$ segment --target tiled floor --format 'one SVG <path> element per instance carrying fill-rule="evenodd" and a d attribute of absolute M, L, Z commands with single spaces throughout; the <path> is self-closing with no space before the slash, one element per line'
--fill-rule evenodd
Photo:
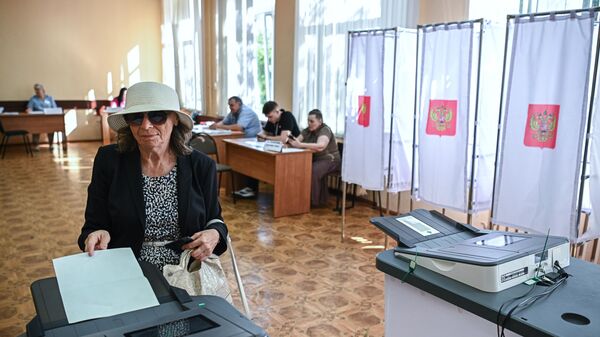
<path fill-rule="evenodd" d="M 375 254 L 381 250 L 384 236 L 368 222 L 369 218 L 378 215 L 377 211 L 363 204 L 359 204 L 347 214 L 347 238 L 344 243 L 340 242 L 340 216 L 331 211 L 333 199 L 329 208 L 316 209 L 305 215 L 273 219 L 270 193 L 261 193 L 258 200 L 243 200 L 234 205 L 229 197 L 222 198 L 223 215 L 229 227 L 255 322 L 267 330 L 271 336 L 383 336 L 383 274 L 375 269 Z M 58 149 L 51 153 L 45 148 L 33 158 L 26 157 L 23 149 L 17 146 L 10 147 L 4 160 L 0 161 L 0 336 L 15 336 L 23 332 L 25 325 L 35 314 L 28 286 L 37 279 L 53 276 L 52 258 L 79 252 L 76 242 L 82 223 L 93 158 L 100 143 L 71 143 L 67 154 Z M 222 259 L 235 295 L 237 294 L 229 256 Z M 239 297 L 233 298 L 240 309 Z"/>

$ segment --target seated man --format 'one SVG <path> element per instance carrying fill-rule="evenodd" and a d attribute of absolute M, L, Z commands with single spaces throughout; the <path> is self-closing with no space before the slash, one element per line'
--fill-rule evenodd
<path fill-rule="evenodd" d="M 273 101 L 267 101 L 263 107 L 263 114 L 267 117 L 268 121 L 265 126 L 262 132 L 258 134 L 258 138 L 264 139 L 281 141 L 283 144 L 287 143 L 289 136 L 297 137 L 301 134 L 296 121 L 292 113 L 283 109 L 280 109 L 277 103 Z"/>
<path fill-rule="evenodd" d="M 34 85 L 35 95 L 31 97 L 28 103 L 26 112 L 29 113 L 32 111 L 42 111 L 46 108 L 56 108 L 57 104 L 52 96 L 46 95 L 45 90 L 42 84 L 37 83 Z M 35 151 L 39 151 L 39 134 L 32 134 L 33 150 Z M 47 136 L 48 136 L 49 150 L 52 151 L 53 147 L 53 143 L 54 133 L 48 133 Z"/>
<path fill-rule="evenodd" d="M 255 112 L 249 107 L 243 104 L 241 98 L 234 96 L 228 99 L 228 103 L 230 110 L 229 114 L 221 121 L 210 126 L 210 129 L 222 129 L 236 131 L 243 131 L 246 137 L 255 137 L 261 130 L 260 122 Z"/>
<path fill-rule="evenodd" d="M 210 126 L 210 129 L 222 129 L 236 131 L 242 131 L 246 137 L 256 137 L 261 130 L 261 125 L 257 115 L 250 107 L 244 105 L 240 97 L 236 96 L 232 96 L 228 100 L 230 111 L 226 117 L 222 121 L 215 123 Z M 249 186 L 235 192 L 234 192 L 238 197 L 249 198 L 254 197 L 254 192 L 258 186 L 258 181 L 251 178 L 245 178 L 246 182 Z"/>
<path fill-rule="evenodd" d="M 265 139 L 281 141 L 283 143 L 287 143 L 289 135 L 298 136 L 300 132 L 295 118 L 291 112 L 280 109 L 277 103 L 273 101 L 267 101 L 263 107 L 263 114 L 267 117 L 268 121 L 262 131 L 256 136 L 260 139 Z M 249 186 L 239 191 L 235 192 L 238 197 L 254 197 L 255 193 L 258 189 L 258 180 L 254 179 L 249 179 L 248 185 Z"/>

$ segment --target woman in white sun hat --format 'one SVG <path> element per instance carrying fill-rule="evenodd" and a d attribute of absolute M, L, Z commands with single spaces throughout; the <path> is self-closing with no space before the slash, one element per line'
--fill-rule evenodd
<path fill-rule="evenodd" d="M 187 144 L 193 124 L 191 118 L 180 110 L 178 95 L 169 86 L 152 82 L 141 82 L 129 87 L 125 109 L 108 117 L 109 126 L 119 134 L 117 144 L 101 147 L 96 155 L 88 195 L 84 224 L 78 242 L 81 249 L 92 255 L 95 250 L 130 246 L 138 259 L 150 262 L 160 269 L 166 264 L 179 264 L 180 252 L 164 247 L 165 243 L 188 236 L 194 240 L 182 246 L 181 249 L 193 249 L 192 255 L 195 259 L 204 260 L 213 253 L 220 255 L 226 250 L 227 227 L 223 221 L 217 191 L 216 167 L 213 160 L 197 151 L 192 150 Z"/>

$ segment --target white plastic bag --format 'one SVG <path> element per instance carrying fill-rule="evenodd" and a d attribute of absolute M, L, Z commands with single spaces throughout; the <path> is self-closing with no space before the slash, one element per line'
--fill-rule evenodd
<path fill-rule="evenodd" d="M 186 290 L 190 296 L 207 295 L 212 295 L 221 297 L 232 303 L 231 292 L 223 269 L 218 256 L 213 254 L 204 261 L 193 260 L 190 265 L 191 253 L 192 250 L 186 250 L 181 253 L 179 265 L 165 265 L 163 268 L 163 275 L 171 285 Z"/>

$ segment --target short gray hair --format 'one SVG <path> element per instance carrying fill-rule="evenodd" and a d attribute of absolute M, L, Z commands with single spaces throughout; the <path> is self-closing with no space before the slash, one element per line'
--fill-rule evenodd
<path fill-rule="evenodd" d="M 44 90 L 44 86 L 42 84 L 38 83 L 37 83 L 33 85 L 34 90 L 36 90 L 40 89 Z"/>

